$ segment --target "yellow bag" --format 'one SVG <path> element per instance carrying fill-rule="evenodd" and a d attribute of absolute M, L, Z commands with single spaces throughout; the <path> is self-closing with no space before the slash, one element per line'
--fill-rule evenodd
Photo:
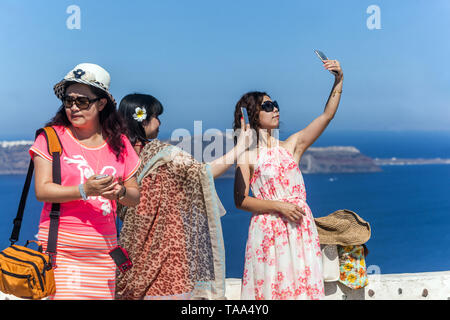
<path fill-rule="evenodd" d="M 14 245 L 18 240 L 27 197 L 34 169 L 33 161 L 30 160 L 28 171 L 14 224 L 13 230 L 10 239 L 11 245 L 0 253 L 0 291 L 6 294 L 11 294 L 20 298 L 31 299 L 41 299 L 46 297 L 55 293 L 55 283 L 51 255 L 56 253 L 56 245 L 58 229 L 60 205 L 56 203 L 52 204 L 52 209 L 50 215 L 51 221 L 47 251 L 49 254 L 43 254 L 41 244 L 37 241 L 27 241 L 25 246 Z M 52 127 L 46 127 L 43 129 L 39 129 L 36 133 L 36 137 L 43 131 L 48 143 L 48 148 L 53 160 L 53 182 L 61 184 L 60 156 L 62 152 L 62 148 L 57 135 Z M 30 242 L 38 243 L 38 250 L 33 250 L 27 247 Z"/>
<path fill-rule="evenodd" d="M 27 246 L 29 242 L 37 242 L 40 249 L 37 251 L 30 249 L 25 246 L 12 245 L 0 253 L 0 290 L 7 294 L 12 294 L 20 298 L 31 299 L 41 299 L 55 293 L 55 287 L 54 274 L 51 261 L 49 256 L 42 253 L 42 248 L 37 241 L 28 241 Z"/>

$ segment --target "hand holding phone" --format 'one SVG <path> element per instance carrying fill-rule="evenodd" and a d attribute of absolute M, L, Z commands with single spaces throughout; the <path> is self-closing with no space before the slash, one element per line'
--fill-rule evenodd
<path fill-rule="evenodd" d="M 314 51 L 319 58 L 324 64 L 325 60 L 328 60 L 327 56 L 321 51 L 319 50 L 314 50 Z"/>
<path fill-rule="evenodd" d="M 254 131 L 250 129 L 249 119 L 246 107 L 241 107 L 241 111 L 242 115 L 241 120 L 241 126 L 243 130 L 241 130 L 240 134 L 237 140 L 235 140 L 235 143 L 239 144 L 243 144 L 246 150 L 252 146 L 254 141 L 254 134 L 253 136 Z M 244 123 L 242 123 L 242 120 L 244 120 Z"/>
<path fill-rule="evenodd" d="M 314 51 L 321 61 L 324 63 L 329 59 L 327 57 L 322 51 L 318 50 L 314 50 Z M 329 71 L 336 76 L 339 74 L 335 71 Z"/>
<path fill-rule="evenodd" d="M 110 175 L 104 174 L 99 175 L 95 176 L 96 181 L 97 180 L 105 178 L 109 176 Z"/>
<path fill-rule="evenodd" d="M 247 110 L 245 107 L 241 107 L 241 112 L 244 118 L 244 121 L 245 125 L 249 124 L 249 119 L 248 115 Z"/>

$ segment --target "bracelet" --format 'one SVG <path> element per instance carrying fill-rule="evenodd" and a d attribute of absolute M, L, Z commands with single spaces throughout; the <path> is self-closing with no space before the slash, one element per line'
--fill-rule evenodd
<path fill-rule="evenodd" d="M 86 194 L 84 189 L 84 185 L 83 184 L 79 184 L 78 188 L 81 196 L 84 201 L 87 201 L 88 199 L 87 195 Z"/>
<path fill-rule="evenodd" d="M 118 195 L 118 200 L 122 200 L 126 195 L 126 188 L 127 187 L 123 186 L 122 190 L 124 190 L 123 195 L 119 196 Z"/>
<path fill-rule="evenodd" d="M 332 97 L 334 97 L 336 93 L 337 93 L 341 94 L 342 92 L 342 90 L 338 91 L 339 90 L 334 90 L 332 93 Z"/>

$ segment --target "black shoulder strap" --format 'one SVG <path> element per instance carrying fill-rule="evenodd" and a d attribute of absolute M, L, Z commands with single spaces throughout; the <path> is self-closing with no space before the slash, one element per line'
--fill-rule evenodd
<path fill-rule="evenodd" d="M 11 243 L 11 245 L 18 241 L 23 215 L 28 194 L 32 178 L 34 168 L 34 164 L 31 158 L 29 165 L 27 174 L 22 192 L 21 198 L 19 204 L 19 205 L 15 219 L 13 221 L 13 229 L 9 240 Z"/>
<path fill-rule="evenodd" d="M 39 134 L 43 133 L 46 138 L 49 152 L 52 156 L 53 161 L 52 164 L 53 183 L 61 184 L 61 179 L 60 156 L 62 153 L 62 146 L 58 137 L 55 131 L 52 127 L 44 127 L 36 131 L 35 139 Z M 28 194 L 34 169 L 34 164 L 31 158 L 29 165 L 27 174 L 20 201 L 16 217 L 13 222 L 14 226 L 10 239 L 11 245 L 18 241 L 23 215 Z M 60 203 L 53 203 L 50 215 L 50 226 L 47 249 L 47 252 L 54 253 L 56 252 L 56 246 L 59 223 L 60 209 Z"/>

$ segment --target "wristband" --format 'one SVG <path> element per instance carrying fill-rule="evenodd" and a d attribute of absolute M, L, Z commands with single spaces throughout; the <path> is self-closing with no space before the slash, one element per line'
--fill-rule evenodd
<path fill-rule="evenodd" d="M 338 93 L 341 94 L 342 92 L 342 90 L 338 91 L 340 90 L 335 90 L 331 93 L 333 93 L 332 96 L 333 98 L 337 92 Z"/>
<path fill-rule="evenodd" d="M 124 189 L 123 194 L 124 195 L 118 196 L 118 200 L 122 200 L 126 195 L 126 188 L 127 187 L 123 186 L 123 191 Z"/>
<path fill-rule="evenodd" d="M 79 187 L 79 191 L 81 196 L 84 201 L 88 200 L 88 198 L 86 194 L 84 189 L 84 185 L 83 184 L 79 184 L 78 189 Z"/>

